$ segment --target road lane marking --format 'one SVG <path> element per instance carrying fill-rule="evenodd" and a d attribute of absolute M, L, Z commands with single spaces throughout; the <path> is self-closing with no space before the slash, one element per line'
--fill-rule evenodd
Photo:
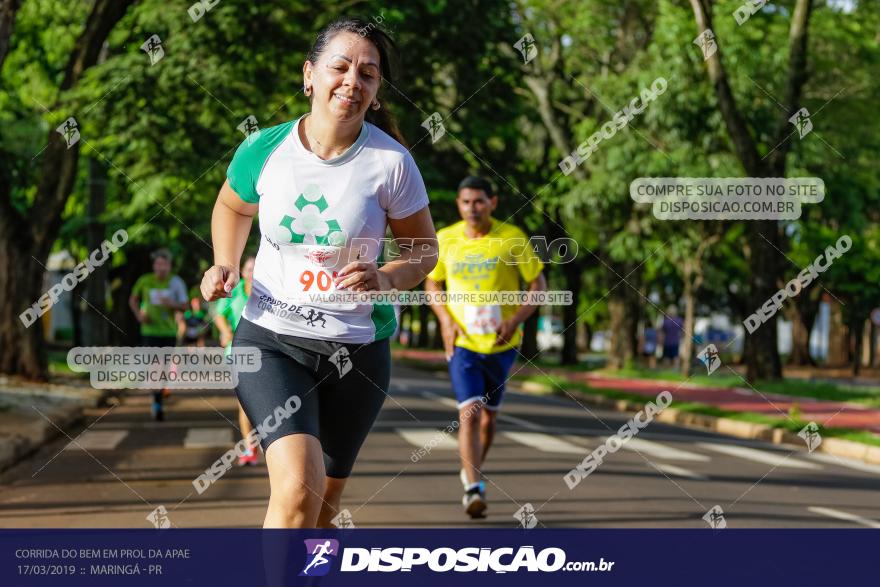
<path fill-rule="evenodd" d="M 421 420 L 417 423 L 412 420 L 383 420 L 379 419 L 374 424 L 373 429 L 415 428 L 423 428 L 440 429 L 452 426 L 453 420 Z"/>
<path fill-rule="evenodd" d="M 810 455 L 810 458 L 828 464 L 846 467 L 861 471 L 880 475 L 880 466 L 844 458 L 829 454 L 823 454 L 815 452 Z"/>
<path fill-rule="evenodd" d="M 522 432 L 506 431 L 501 433 L 506 437 L 525 445 L 543 452 L 573 454 L 583 455 L 586 451 L 581 447 L 577 446 L 561 438 L 547 434 L 534 432 Z"/>
<path fill-rule="evenodd" d="M 783 455 L 740 446 L 710 443 L 697 443 L 697 445 L 707 449 L 755 462 L 772 465 L 776 467 L 783 467 L 816 470 L 821 468 L 821 466 L 813 463 L 796 460 L 787 455 Z"/>
<path fill-rule="evenodd" d="M 656 467 L 663 472 L 669 475 L 693 479 L 696 480 L 708 480 L 707 476 L 699 474 L 684 468 L 668 464 L 655 464 Z"/>
<path fill-rule="evenodd" d="M 807 509 L 811 512 L 842 520 L 853 522 L 858 524 L 877 529 L 880 528 L 880 523 L 870 519 L 836 509 L 821 507 L 808 507 Z"/>
<path fill-rule="evenodd" d="M 79 450 L 84 449 L 88 451 L 97 450 L 114 450 L 128 434 L 128 431 L 122 430 L 87 430 L 77 438 L 66 445 L 65 449 Z"/>
<path fill-rule="evenodd" d="M 223 428 L 188 428 L 184 443 L 184 448 L 191 449 L 212 448 L 217 447 L 230 448 L 233 444 L 233 429 L 229 427 Z"/>
<path fill-rule="evenodd" d="M 511 415 L 500 413 L 498 415 L 498 419 L 505 422 L 516 424 L 524 428 L 537 431 L 546 429 L 545 427 Z M 438 395 L 428 391 L 424 391 L 420 393 L 423 397 L 437 401 L 447 406 L 458 409 L 458 403 L 456 400 Z"/>
<path fill-rule="evenodd" d="M 530 430 L 537 431 L 546 430 L 546 427 L 539 425 L 517 417 L 506 414 L 500 413 L 498 415 L 498 419 L 502 421 L 511 423 L 516 424 Z"/>
<path fill-rule="evenodd" d="M 429 428 L 411 429 L 395 428 L 396 433 L 413 446 L 420 448 L 431 446 L 433 450 L 456 450 L 458 447 L 457 441 L 441 430 Z"/>
<path fill-rule="evenodd" d="M 437 401 L 443 404 L 457 409 L 457 402 L 453 399 L 441 396 L 437 394 L 428 391 L 424 391 L 420 393 L 423 397 Z"/>
<path fill-rule="evenodd" d="M 155 433 L 158 429 L 200 427 L 209 424 L 215 424 L 217 421 L 216 417 L 211 419 L 197 420 L 164 421 L 160 423 L 151 420 L 146 422 L 130 421 L 98 422 L 91 427 L 92 429 L 113 430 L 124 429 L 128 430 L 133 429 L 148 429 L 151 433 Z M 230 416 L 234 416 L 234 413 L 229 412 Z"/>
<path fill-rule="evenodd" d="M 623 448 L 643 453 L 655 459 L 687 461 L 696 462 L 706 462 L 712 460 L 708 456 L 678 449 L 667 445 L 638 438 L 632 438 L 621 446 Z"/>

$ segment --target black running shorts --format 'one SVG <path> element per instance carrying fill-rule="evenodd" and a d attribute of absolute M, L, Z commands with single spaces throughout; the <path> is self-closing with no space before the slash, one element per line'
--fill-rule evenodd
<path fill-rule="evenodd" d="M 290 434 L 306 433 L 316 437 L 321 443 L 327 477 L 344 478 L 349 476 L 359 451 L 381 408 L 387 393 L 390 377 L 390 349 L 388 339 L 365 344 L 343 344 L 320 340 L 281 335 L 241 318 L 234 336 L 233 347 L 258 347 L 261 352 L 261 368 L 255 372 L 239 372 L 236 394 L 248 418 L 259 434 L 260 442 L 264 452 L 274 440 Z"/>

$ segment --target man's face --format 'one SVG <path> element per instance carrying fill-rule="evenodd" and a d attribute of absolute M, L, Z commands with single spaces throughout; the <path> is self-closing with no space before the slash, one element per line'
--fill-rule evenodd
<path fill-rule="evenodd" d="M 497 196 L 488 196 L 485 191 L 471 188 L 464 188 L 459 193 L 456 200 L 459 212 L 463 220 L 470 225 L 475 227 L 487 224 L 492 213 L 495 209 L 497 205 Z"/>
<path fill-rule="evenodd" d="M 154 273 L 157 278 L 162 279 L 166 278 L 169 274 L 171 269 L 171 263 L 169 259 L 160 256 L 153 260 L 153 269 Z"/>

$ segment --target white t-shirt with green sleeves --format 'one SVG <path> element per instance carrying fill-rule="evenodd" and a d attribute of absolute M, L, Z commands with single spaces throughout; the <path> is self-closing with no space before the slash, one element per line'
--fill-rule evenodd
<path fill-rule="evenodd" d="M 429 204 L 423 180 L 411 155 L 401 144 L 377 127 L 365 122 L 355 143 L 343 155 L 323 161 L 304 147 L 297 132 L 301 118 L 251 134 L 238 148 L 227 170 L 229 185 L 244 201 L 259 204 L 260 245 L 255 264 L 252 293 L 243 314 L 245 319 L 280 334 L 350 343 L 365 343 L 389 337 L 397 327 L 394 306 L 374 304 L 335 305 L 309 302 L 306 294 L 333 291 L 332 274 L 352 259 L 354 247 L 361 254 L 360 259 L 375 260 L 381 255 L 381 240 L 385 237 L 388 218 L 399 219 L 412 215 Z"/>

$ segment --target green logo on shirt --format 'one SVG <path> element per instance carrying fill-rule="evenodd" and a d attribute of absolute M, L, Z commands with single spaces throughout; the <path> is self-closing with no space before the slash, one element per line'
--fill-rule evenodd
<path fill-rule="evenodd" d="M 346 238 L 336 218 L 326 218 L 325 213 L 329 207 L 327 201 L 316 184 L 309 184 L 297 198 L 294 204 L 299 213 L 296 217 L 284 215 L 279 225 L 287 229 L 291 235 L 290 242 L 297 244 L 313 244 L 335 246 L 344 246 Z"/>

